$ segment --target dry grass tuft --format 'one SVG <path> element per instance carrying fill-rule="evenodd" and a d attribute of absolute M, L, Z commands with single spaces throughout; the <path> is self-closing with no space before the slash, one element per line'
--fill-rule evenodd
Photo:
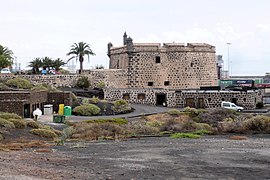
<path fill-rule="evenodd" d="M 7 151 L 5 152 L 12 151 L 18 151 L 23 149 L 24 148 L 36 148 L 45 147 L 43 148 L 51 147 L 51 145 L 43 141 L 36 140 L 32 141 L 28 141 L 28 142 L 22 139 L 21 141 L 20 139 L 16 142 L 11 142 L 4 144 L 0 144 L 0 151 Z"/>
<path fill-rule="evenodd" d="M 29 133 L 32 133 L 41 137 L 48 138 L 53 138 L 58 137 L 56 133 L 52 130 L 44 129 L 33 129 L 29 131 L 31 132 Z"/>
<path fill-rule="evenodd" d="M 26 122 L 22 119 L 6 119 L 11 122 L 15 125 L 15 128 L 24 129 L 26 126 Z"/>

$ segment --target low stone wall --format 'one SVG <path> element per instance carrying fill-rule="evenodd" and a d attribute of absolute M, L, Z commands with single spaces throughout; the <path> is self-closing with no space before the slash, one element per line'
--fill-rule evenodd
<path fill-rule="evenodd" d="M 236 101 L 236 104 L 242 106 L 246 109 L 256 109 L 256 102 L 262 101 L 262 93 L 259 91 L 249 91 L 245 92 L 235 91 L 211 91 L 189 90 L 177 91 L 173 90 L 161 89 L 118 89 L 108 88 L 104 89 L 105 99 L 111 101 L 119 99 L 126 99 L 129 103 L 142 104 L 157 105 L 157 94 L 165 94 L 166 98 L 165 100 L 168 107 L 172 107 L 183 108 L 187 106 L 197 108 L 213 108 L 220 107 L 222 101 L 229 101 L 231 102 Z"/>
<path fill-rule="evenodd" d="M 84 76 L 88 77 L 88 78 L 90 82 L 90 88 L 92 88 L 97 87 L 99 82 L 104 82 L 106 87 L 113 88 L 126 88 L 128 80 L 127 79 L 127 70 L 121 69 L 101 69 L 99 70 L 86 70 L 80 75 L 24 75 L 4 74 L 0 74 L 0 79 L 5 80 L 11 79 L 17 77 L 28 79 L 31 83 L 36 84 L 40 84 L 42 83 L 50 85 L 56 87 L 73 87 L 75 86 L 77 81 L 80 77 Z"/>

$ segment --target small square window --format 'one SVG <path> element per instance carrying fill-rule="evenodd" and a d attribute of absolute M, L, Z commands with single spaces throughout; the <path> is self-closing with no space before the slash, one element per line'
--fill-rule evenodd
<path fill-rule="evenodd" d="M 156 59 L 156 63 L 160 63 L 161 61 L 160 56 L 156 56 L 155 61 Z"/>
<path fill-rule="evenodd" d="M 130 98 L 130 94 L 129 93 L 125 93 L 124 95 L 123 93 L 123 99 L 125 100 L 129 100 Z"/>
<path fill-rule="evenodd" d="M 167 86 L 171 83 L 169 81 L 165 81 L 164 84 L 166 86 Z"/>
<path fill-rule="evenodd" d="M 137 95 L 137 99 L 140 100 L 144 100 L 145 98 L 145 94 L 144 93 L 140 93 Z"/>
<path fill-rule="evenodd" d="M 153 86 L 153 82 L 148 82 L 148 86 Z"/>

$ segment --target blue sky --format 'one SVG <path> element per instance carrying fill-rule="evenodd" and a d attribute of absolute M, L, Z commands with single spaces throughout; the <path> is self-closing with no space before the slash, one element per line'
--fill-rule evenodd
<path fill-rule="evenodd" d="M 232 69 L 231 75 L 263 75 L 270 70 L 269 62 L 270 58 L 270 13 L 268 12 L 270 8 L 270 1 L 266 0 L 251 1 L 245 0 L 191 0 L 187 1 L 177 0 L 116 0 L 112 1 L 108 0 L 53 0 L 0 0 L 1 4 L 0 35 L 0 44 L 8 47 L 14 52 L 23 69 L 33 58 L 48 56 L 54 58 L 60 58 L 67 60 L 66 54 L 69 50 L 70 46 L 75 42 L 84 41 L 89 43 L 96 56 L 90 58 L 90 62 L 85 61 L 84 68 L 90 68 L 98 64 L 102 64 L 108 67 L 107 46 L 107 42 L 112 42 L 114 46 L 121 46 L 123 33 L 126 31 L 128 35 L 132 37 L 134 42 L 163 43 L 170 42 L 187 43 L 191 42 L 206 43 L 216 46 L 216 53 L 222 55 L 225 62 L 225 69 L 227 69 L 228 55 L 228 48 L 226 44 L 228 42 L 232 43 L 229 48 L 230 52 L 229 58 Z"/>

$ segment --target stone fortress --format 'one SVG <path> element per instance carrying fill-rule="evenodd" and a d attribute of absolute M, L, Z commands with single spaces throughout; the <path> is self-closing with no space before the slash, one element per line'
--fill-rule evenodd
<path fill-rule="evenodd" d="M 161 105 L 165 104 L 170 107 L 181 107 L 212 108 L 219 107 L 222 101 L 230 101 L 243 106 L 248 109 L 252 109 L 256 107 L 256 103 L 261 100 L 262 94 L 258 91 L 222 91 L 200 90 L 201 87 L 209 87 L 218 85 L 218 74 L 215 51 L 215 47 L 211 45 L 202 43 L 188 43 L 187 45 L 175 43 L 164 43 L 162 47 L 159 43 L 133 43 L 133 40 L 125 33 L 123 37 L 123 46 L 117 47 L 113 47 L 112 43 L 108 43 L 108 55 L 110 59 L 110 70 L 125 70 L 126 78 L 121 78 L 122 82 L 118 87 L 108 86 L 105 90 L 105 99 L 110 100 L 114 100 L 122 98 L 132 103 L 144 104 Z M 124 79 L 127 83 L 122 83 Z"/>
<path fill-rule="evenodd" d="M 220 107 L 221 101 L 228 101 L 233 102 L 248 109 L 252 109 L 256 108 L 256 103 L 262 100 L 263 93 L 258 90 L 240 91 L 218 90 L 204 90 L 208 87 L 214 87 L 218 86 L 218 74 L 215 51 L 215 47 L 209 44 L 197 43 L 180 44 L 176 43 L 164 43 L 162 46 L 158 43 L 133 43 L 132 38 L 126 36 L 126 32 L 123 37 L 123 45 L 115 48 L 110 42 L 108 45 L 108 55 L 110 59 L 109 69 L 102 69 L 84 70 L 81 75 L 19 75 L 23 78 L 29 79 L 33 84 L 44 83 L 58 87 L 71 87 L 75 86 L 77 79 L 82 76 L 87 76 L 93 89 L 100 82 L 105 82 L 104 95 L 105 99 L 111 101 L 119 99 L 124 99 L 131 103 L 139 104 L 160 105 L 165 105 L 169 107 L 183 108 L 188 106 L 198 108 L 211 108 Z M 15 75 L 0 74 L 1 79 L 8 79 Z"/>

